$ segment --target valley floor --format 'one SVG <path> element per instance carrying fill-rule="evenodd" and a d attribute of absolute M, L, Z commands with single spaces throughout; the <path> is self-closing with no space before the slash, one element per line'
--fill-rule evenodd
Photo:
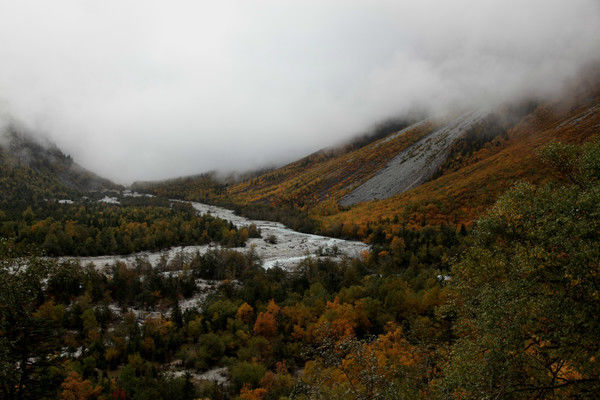
<path fill-rule="evenodd" d="M 297 264 L 308 256 L 319 257 L 333 257 L 337 259 L 344 257 L 357 257 L 370 248 L 367 244 L 357 241 L 352 241 L 311 234 L 302 233 L 288 228 L 278 222 L 254 220 L 237 215 L 232 211 L 224 208 L 195 202 L 189 202 L 201 215 L 208 214 L 229 221 L 239 228 L 254 224 L 261 232 L 263 238 L 249 238 L 245 246 L 232 249 L 244 252 L 254 251 L 263 262 L 263 267 L 267 269 L 277 265 L 286 269 Z M 77 258 L 83 266 L 92 263 L 98 269 L 113 265 L 116 260 L 130 263 L 139 257 L 147 258 L 150 263 L 155 264 L 165 257 L 167 262 L 179 256 L 191 256 L 197 253 L 203 254 L 219 245 L 209 244 L 178 247 L 156 252 L 142 252 L 124 256 L 116 255 Z"/>

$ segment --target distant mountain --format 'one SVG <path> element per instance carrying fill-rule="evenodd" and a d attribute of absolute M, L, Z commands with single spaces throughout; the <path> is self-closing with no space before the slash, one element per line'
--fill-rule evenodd
<path fill-rule="evenodd" d="M 412 124 L 392 125 L 369 140 L 360 140 L 353 145 L 319 151 L 292 163 L 237 183 L 222 184 L 207 176 L 144 185 L 146 189 L 163 195 L 218 202 L 226 200 L 241 206 L 269 205 L 275 208 L 288 207 L 305 212 L 320 225 L 320 231 L 335 235 L 362 237 L 368 224 L 380 224 L 413 227 L 446 224 L 469 224 L 495 201 L 498 196 L 520 179 L 535 182 L 546 180 L 552 172 L 540 162 L 537 151 L 551 141 L 581 143 L 600 133 L 600 79 L 594 78 L 576 85 L 562 99 L 514 104 L 493 109 L 480 109 L 442 118 L 427 118 Z"/>
<path fill-rule="evenodd" d="M 74 162 L 70 156 L 66 155 L 54 145 L 49 143 L 41 143 L 30 135 L 13 127 L 9 127 L 0 133 L 0 207 L 18 208 L 19 205 L 27 205 L 45 199 L 74 199 L 92 191 L 119 190 L 120 186 L 89 171 Z"/>

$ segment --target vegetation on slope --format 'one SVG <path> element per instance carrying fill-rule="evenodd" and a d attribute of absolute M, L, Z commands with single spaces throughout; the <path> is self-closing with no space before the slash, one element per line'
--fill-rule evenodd
<path fill-rule="evenodd" d="M 430 259 L 424 258 L 427 252 L 412 257 L 412 268 L 390 270 L 393 258 L 380 255 L 380 262 L 375 258 L 342 262 L 307 260 L 291 273 L 277 268 L 264 270 L 253 255 L 223 250 L 164 265 L 150 266 L 141 259 L 133 269 L 117 263 L 107 274 L 73 264 L 36 260 L 44 268 L 18 271 L 7 259 L 0 274 L 5 287 L 18 291 L 22 281 L 32 288 L 0 306 L 0 332 L 8 345 L 2 363 L 12 366 L 21 355 L 38 355 L 40 348 L 47 349 L 47 356 L 23 367 L 5 368 L 5 398 L 29 397 L 44 398 L 80 396 L 90 387 L 98 390 L 91 398 L 118 396 L 129 399 L 249 398 L 277 399 L 307 392 L 308 381 L 302 383 L 293 375 L 328 341 L 355 337 L 359 340 L 388 331 L 393 324 L 402 324 L 415 340 L 438 341 L 419 328 L 411 329 L 411 324 L 436 324 L 432 309 L 446 298 Z M 184 378 L 173 378 L 165 373 L 173 360 L 180 360 L 181 366 L 193 373 L 224 365 L 229 372 L 231 385 L 220 385 Z M 224 280 L 200 307 L 181 310 L 179 303 L 199 293 L 199 278 Z M 20 337 L 27 319 L 15 315 L 25 312 L 31 322 L 45 326 L 45 333 L 39 338 L 33 330 Z M 128 311 L 129 307 L 163 312 L 140 319 Z M 416 253 L 417 249 L 403 248 L 401 253 Z M 397 333 L 394 340 L 405 341 Z M 79 356 L 71 355 L 80 348 Z"/>
<path fill-rule="evenodd" d="M 120 263 L 105 273 L 71 263 L 16 257 L 14 245 L 3 241 L 0 255 L 0 339 L 0 388 L 3 398 L 162 399 L 346 399 L 460 398 L 547 399 L 594 398 L 600 389 L 600 325 L 598 321 L 600 276 L 600 141 L 596 140 L 582 146 L 562 143 L 545 146 L 539 155 L 559 179 L 537 185 L 523 182 L 509 189 L 469 233 L 448 229 L 405 230 L 390 239 L 380 227 L 374 235 L 375 250 L 360 259 L 339 262 L 308 259 L 289 272 L 278 268 L 263 270 L 255 255 L 222 250 L 152 266 L 140 259 L 132 269 Z M 192 374 L 216 367 L 226 367 L 228 384 L 213 383 Z M 215 288 L 198 307 L 182 307 L 183 301 L 200 294 L 200 287 L 207 279 L 215 281 Z M 168 373 L 174 366 L 189 373 L 176 377 Z M 140 317 L 140 310 L 160 312 Z"/>
<path fill-rule="evenodd" d="M 325 212 L 315 208 L 310 215 L 321 222 L 323 231 L 333 233 L 358 231 L 360 236 L 361 228 L 370 225 L 382 225 L 388 233 L 405 225 L 415 229 L 424 226 L 438 226 L 442 224 L 449 224 L 454 226 L 469 225 L 489 208 L 501 194 L 519 180 L 526 180 L 534 184 L 560 177 L 550 168 L 539 164 L 537 154 L 546 144 L 558 140 L 569 143 L 582 143 L 597 133 L 600 122 L 600 95 L 566 110 L 559 107 L 541 106 L 508 131 L 505 137 L 497 137 L 469 155 L 451 160 L 452 166 L 448 168 L 438 177 L 414 189 L 388 199 L 363 203 L 348 209 L 332 206 Z"/>
<path fill-rule="evenodd" d="M 73 199 L 81 196 L 82 192 L 119 189 L 119 186 L 88 171 L 73 162 L 72 158 L 65 154 L 52 144 L 42 145 L 26 134 L 22 133 L 12 126 L 5 131 L 0 133 L 0 190 L 3 195 L 0 199 L 0 210 L 9 206 L 13 208 L 26 207 L 33 202 L 45 199 Z"/>
<path fill-rule="evenodd" d="M 309 212 L 317 205 L 321 206 L 334 202 L 352 187 L 367 179 L 399 151 L 414 143 L 433 127 L 429 124 L 423 124 L 393 138 L 380 139 L 408 125 L 406 120 L 393 120 L 379 125 L 371 134 L 362 136 L 342 147 L 320 151 L 282 168 L 251 177 L 240 182 L 236 181 L 225 183 L 213 174 L 208 174 L 159 182 L 142 182 L 134 184 L 134 188 L 167 198 L 177 198 L 210 203 L 233 209 L 248 218 L 274 220 L 279 221 L 294 229 L 304 232 L 319 233 L 319 221 L 309 216 Z"/>
<path fill-rule="evenodd" d="M 109 254 L 125 254 L 145 250 L 157 250 L 177 245 L 203 244 L 217 242 L 227 246 L 243 246 L 248 236 L 246 229 L 239 230 L 226 221 L 208 216 L 198 216 L 190 206 L 182 204 L 171 205 L 169 201 L 144 197 L 122 197 L 119 204 L 109 204 L 97 201 L 108 193 L 114 195 L 120 187 L 85 170 L 75 164 L 72 159 L 53 146 L 44 146 L 11 128 L 4 134 L 0 151 L 0 235 L 11 239 L 18 248 L 27 248 L 32 245 L 37 246 L 50 256 L 89 256 Z"/>
<path fill-rule="evenodd" d="M 182 199 L 216 205 L 233 210 L 238 214 L 251 219 L 278 221 L 295 230 L 306 233 L 317 233 L 317 223 L 309 217 L 307 212 L 294 206 L 290 203 L 276 206 L 268 202 L 240 203 L 232 201 L 228 196 L 226 191 L 227 185 L 221 182 L 213 173 L 192 177 L 182 178 L 165 181 L 158 183 L 137 183 L 132 186 L 137 190 L 144 191 L 163 198 L 171 198 Z"/>
<path fill-rule="evenodd" d="M 557 165 L 560 173 L 571 177 L 574 183 L 567 186 L 548 184 L 538 187 L 523 183 L 512 189 L 500 199 L 488 214 L 478 222 L 471 245 L 452 270 L 453 286 L 457 296 L 452 306 L 458 313 L 456 331 L 459 335 L 443 377 L 441 388 L 446 395 L 466 394 L 472 398 L 592 398 L 600 389 L 600 361 L 596 356 L 600 348 L 597 338 L 600 333 L 598 291 L 600 281 L 600 140 L 581 147 L 557 144 L 545 148 L 544 155 L 550 163 Z"/>
<path fill-rule="evenodd" d="M 399 152 L 417 141 L 437 126 L 433 121 L 427 121 L 367 143 L 349 146 L 340 150 L 319 152 L 283 167 L 238 183 L 221 183 L 213 177 L 149 184 L 144 189 L 156 194 L 212 203 L 231 208 L 247 216 L 281 221 L 294 229 L 340 237 L 368 240 L 380 226 L 390 238 L 401 229 L 419 229 L 426 226 L 438 227 L 448 225 L 456 227 L 469 226 L 491 206 L 503 192 L 520 180 L 536 183 L 558 177 L 552 169 L 539 165 L 536 154 L 545 144 L 558 140 L 570 143 L 582 143 L 597 132 L 600 121 L 600 94 L 593 83 L 566 101 L 542 104 L 526 103 L 513 107 L 501 108 L 488 118 L 472 127 L 450 150 L 449 158 L 429 181 L 411 190 L 386 199 L 360 203 L 350 207 L 341 207 L 338 202 L 344 195 L 370 178 Z"/>

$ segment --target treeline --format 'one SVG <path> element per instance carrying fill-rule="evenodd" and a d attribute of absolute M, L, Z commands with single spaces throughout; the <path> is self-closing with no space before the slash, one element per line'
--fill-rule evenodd
<path fill-rule="evenodd" d="M 61 152 L 57 147 L 52 145 L 44 146 L 18 128 L 11 126 L 0 132 L 0 210 L 7 210 L 21 208 L 25 208 L 35 202 L 39 202 L 45 199 L 70 199 L 74 200 L 84 196 L 84 192 L 103 190 L 117 190 L 121 187 L 86 170 L 74 163 L 71 157 Z"/>
<path fill-rule="evenodd" d="M 225 198 L 227 184 L 221 182 L 212 174 L 204 174 L 194 177 L 182 178 L 156 183 L 139 183 L 133 186 L 139 190 L 147 192 L 162 198 L 174 198 L 184 200 L 201 202 L 227 208 L 235 211 L 235 213 L 251 219 L 277 221 L 292 229 L 306 233 L 319 233 L 319 224 L 309 216 L 307 212 L 291 204 L 280 204 L 276 205 L 263 203 L 247 203 L 243 204 L 229 200 Z"/>
<path fill-rule="evenodd" d="M 199 175 L 179 178 L 156 182 L 135 182 L 132 186 L 133 189 L 143 192 L 147 192 L 162 198 L 174 198 L 178 199 L 202 202 L 210 202 L 222 198 L 227 188 L 227 184 L 219 180 L 215 173 L 207 173 Z"/>
<path fill-rule="evenodd" d="M 61 204 L 54 202 L 40 202 L 23 210 L 18 217 L 0 211 L 0 235 L 14 239 L 15 246 L 25 247 L 37 244 L 48 256 L 90 256 L 112 254 L 128 254 L 139 251 L 154 251 L 174 246 L 205 244 L 213 242 L 232 247 L 244 245 L 249 234 L 247 229 L 238 229 L 230 222 L 207 215 L 198 216 L 196 212 L 190 205 L 183 203 L 175 203 L 169 206 L 154 206 L 142 205 L 138 199 L 126 200 L 134 205 L 116 205 L 89 201 L 71 204 Z M 143 199 L 144 202 L 161 204 L 164 200 Z"/>

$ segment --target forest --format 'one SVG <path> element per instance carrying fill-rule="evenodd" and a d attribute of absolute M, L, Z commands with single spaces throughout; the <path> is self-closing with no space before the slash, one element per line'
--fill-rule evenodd
<path fill-rule="evenodd" d="M 199 216 L 189 203 L 172 203 L 163 200 L 159 205 L 148 204 L 149 200 L 142 200 L 125 200 L 125 204 L 110 204 L 94 201 L 88 201 L 65 204 L 57 202 L 40 202 L 24 209 L 20 214 L 13 208 L 6 211 L 0 211 L 0 235 L 12 239 L 15 246 L 25 248 L 37 245 L 47 256 L 89 256 L 113 254 L 128 254 L 141 251 L 154 251 L 175 246 L 206 244 L 214 242 L 229 247 L 243 247 L 249 235 L 247 228 L 239 229 L 227 221 L 207 215 Z"/>
<path fill-rule="evenodd" d="M 124 188 L 102 178 L 74 164 L 73 160 L 54 147 L 46 148 L 27 135 L 9 129 L 7 144 L 0 148 L 0 236 L 10 240 L 13 246 L 20 251 L 34 247 L 47 256 L 91 256 L 115 254 L 129 254 L 142 251 L 153 251 L 179 246 L 215 243 L 228 247 L 243 247 L 249 235 L 248 228 L 238 229 L 229 222 L 207 215 L 199 216 L 192 206 L 183 202 L 173 202 L 167 199 L 124 192 Z M 256 236 L 258 232 L 249 232 Z"/>
<path fill-rule="evenodd" d="M 600 139 L 581 145 L 553 142 L 536 154 L 540 167 L 552 169 L 558 179 L 536 184 L 521 182 L 511 187 L 468 230 L 463 226 L 401 226 L 390 231 L 372 223 L 369 234 L 372 250 L 355 259 L 306 259 L 293 269 L 263 269 L 258 255 L 221 249 L 151 265 L 141 257 L 130 267 L 118 262 L 104 272 L 69 261 L 40 258 L 35 246 L 18 246 L 14 236 L 1 242 L 0 247 L 0 342 L 0 394 L 5 399 L 236 399 L 243 400 L 302 399 L 594 399 L 600 391 L 600 290 Z M 209 380 L 203 374 L 222 370 L 226 378 Z M 120 221 L 118 212 L 106 221 Z"/>

